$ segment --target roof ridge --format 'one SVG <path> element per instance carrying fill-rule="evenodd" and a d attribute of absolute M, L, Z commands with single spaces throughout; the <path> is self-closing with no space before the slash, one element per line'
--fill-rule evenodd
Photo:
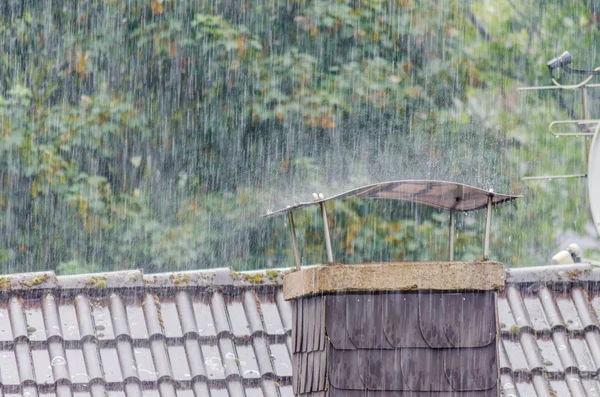
<path fill-rule="evenodd" d="M 8 274 L 0 277 L 0 291 L 17 291 L 55 289 L 94 289 L 117 288 L 141 288 L 145 287 L 158 288 L 192 287 L 199 286 L 224 286 L 245 287 L 263 285 L 280 286 L 283 282 L 283 275 L 290 272 L 293 268 L 276 268 L 246 271 L 235 271 L 229 267 L 179 271 L 145 274 L 142 269 L 69 275 L 56 275 L 54 271 Z"/>
<path fill-rule="evenodd" d="M 564 265 L 550 265 L 530 267 L 514 268 L 506 268 L 506 284 L 514 283 L 555 282 L 578 282 L 576 281 L 600 282 L 600 263 L 590 260 L 585 260 L 589 262 Z"/>
<path fill-rule="evenodd" d="M 146 274 L 140 269 L 70 275 L 56 275 L 54 271 L 49 271 L 9 274 L 0 277 L 0 291 L 9 291 L 55 289 L 91 289 L 148 287 L 153 288 L 173 288 L 203 286 L 207 287 L 230 286 L 236 287 L 267 286 L 278 286 L 283 284 L 283 275 L 296 270 L 293 268 L 274 268 L 254 270 L 236 271 L 229 267 L 166 272 Z M 524 283 L 555 282 L 600 282 L 600 262 L 586 259 L 585 263 L 565 265 L 551 265 L 516 268 L 506 268 L 506 284 Z M 304 269 L 313 266 L 303 266 Z"/>

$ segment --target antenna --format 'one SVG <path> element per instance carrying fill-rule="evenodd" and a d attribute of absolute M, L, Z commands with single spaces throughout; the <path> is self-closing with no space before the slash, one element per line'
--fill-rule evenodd
<path fill-rule="evenodd" d="M 566 51 L 561 56 L 551 59 L 547 64 L 553 85 L 549 86 L 518 87 L 517 91 L 562 90 L 580 90 L 583 113 L 581 119 L 573 120 L 556 120 L 551 122 L 548 128 L 550 133 L 556 137 L 569 137 L 584 138 L 585 142 L 587 172 L 579 174 L 538 176 L 526 176 L 521 179 L 526 180 L 587 178 L 590 204 L 594 224 L 600 236 L 600 119 L 588 119 L 588 89 L 600 88 L 600 84 L 588 84 L 595 76 L 600 75 L 600 67 L 593 69 L 573 69 L 569 67 L 573 59 L 570 53 Z M 553 75 L 556 68 L 562 68 L 566 73 L 573 74 L 586 75 L 583 81 L 574 85 L 561 85 Z M 579 127 L 580 132 L 556 132 L 560 127 L 566 125 L 575 125 Z"/>

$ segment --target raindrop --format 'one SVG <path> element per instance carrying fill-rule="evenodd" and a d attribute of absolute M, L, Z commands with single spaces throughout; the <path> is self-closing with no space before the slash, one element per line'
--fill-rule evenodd
<path fill-rule="evenodd" d="M 143 373 L 149 374 L 150 376 L 155 377 L 157 376 L 157 372 L 152 371 L 140 368 L 139 367 L 138 372 Z"/>
<path fill-rule="evenodd" d="M 89 382 L 90 378 L 88 374 L 84 373 L 76 373 L 71 376 L 71 379 L 75 379 L 76 378 L 81 377 L 85 379 L 85 382 Z"/>
<path fill-rule="evenodd" d="M 57 366 L 66 365 L 66 361 L 64 357 L 60 356 L 57 356 L 52 359 L 51 364 L 53 366 Z"/>

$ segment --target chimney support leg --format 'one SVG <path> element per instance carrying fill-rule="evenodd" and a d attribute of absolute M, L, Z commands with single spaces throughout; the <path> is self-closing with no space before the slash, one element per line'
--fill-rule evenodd
<path fill-rule="evenodd" d="M 324 201 L 319 203 L 321 210 L 324 227 L 324 235 L 326 247 L 328 264 L 333 264 L 333 256 L 331 242 L 330 238 L 329 227 L 325 205 Z"/>
<path fill-rule="evenodd" d="M 299 252 L 297 239 L 295 231 L 295 226 L 292 211 L 291 211 L 289 212 L 288 213 L 288 217 L 290 228 L 291 235 L 292 239 L 292 243 L 295 261 L 296 269 L 299 270 L 301 269 L 301 265 Z"/>
<path fill-rule="evenodd" d="M 492 198 L 491 194 L 488 198 L 487 211 L 486 226 L 484 244 L 484 250 L 483 259 L 488 261 L 489 257 L 489 246 L 491 229 L 492 207 Z"/>
<path fill-rule="evenodd" d="M 449 261 L 454 261 L 454 242 L 455 224 L 454 209 L 452 209 L 451 211 L 450 209 L 449 230 Z"/>

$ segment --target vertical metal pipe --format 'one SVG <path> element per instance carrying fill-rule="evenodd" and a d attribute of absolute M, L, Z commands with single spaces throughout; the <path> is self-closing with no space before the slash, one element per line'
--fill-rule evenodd
<path fill-rule="evenodd" d="M 587 118 L 588 113 L 587 108 L 587 90 L 585 86 L 584 85 L 581 89 L 582 98 L 583 114 L 583 120 L 586 120 Z"/>
<path fill-rule="evenodd" d="M 296 234 L 295 231 L 295 226 L 292 211 L 288 212 L 288 218 L 290 226 L 290 231 L 291 233 L 293 250 L 295 259 L 296 269 L 299 270 L 301 269 L 301 265 L 299 252 Z"/>
<path fill-rule="evenodd" d="M 328 264 L 334 263 L 333 262 L 333 257 L 331 244 L 330 237 L 329 228 L 326 210 L 324 201 L 319 203 L 321 209 L 324 226 L 324 234 L 326 247 Z"/>
<path fill-rule="evenodd" d="M 454 217 L 454 209 L 450 209 L 449 230 L 449 261 L 453 261 L 454 259 L 454 230 L 455 228 L 454 224 L 455 220 Z"/>
<path fill-rule="evenodd" d="M 492 195 L 488 196 L 487 212 L 486 227 L 484 245 L 484 251 L 483 260 L 487 260 L 489 256 L 489 244 L 491 228 L 492 208 Z"/>
<path fill-rule="evenodd" d="M 587 101 L 587 90 L 585 86 L 585 84 L 581 89 L 582 106 L 583 120 L 586 120 L 588 116 Z M 591 144 L 590 137 L 585 135 L 584 140 L 584 147 L 586 163 L 589 160 L 590 142 Z M 586 132 L 589 131 L 586 125 L 585 130 Z"/>

